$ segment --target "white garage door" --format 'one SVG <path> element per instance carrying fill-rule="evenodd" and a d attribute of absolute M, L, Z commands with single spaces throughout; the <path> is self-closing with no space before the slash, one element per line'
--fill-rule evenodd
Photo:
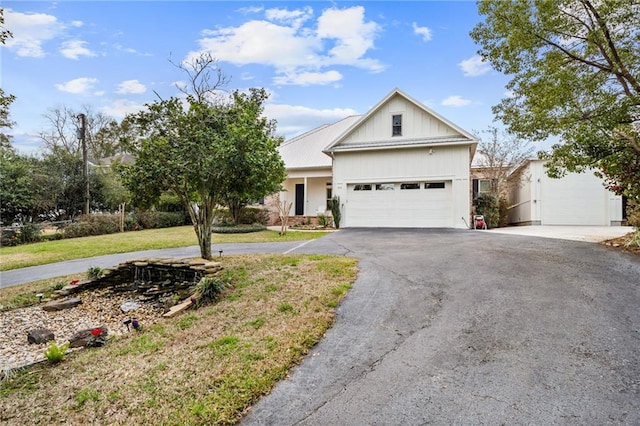
<path fill-rule="evenodd" d="M 436 182 L 397 182 L 373 184 L 351 184 L 347 186 L 348 192 L 344 210 L 345 221 L 344 226 L 351 227 L 453 227 L 451 181 L 438 181 Z"/>
<path fill-rule="evenodd" d="M 589 226 L 598 225 L 610 225 L 607 214 L 609 198 L 600 181 L 590 173 L 569 174 L 559 180 L 555 180 L 545 177 L 542 193 L 542 212 L 541 225 L 585 225 Z"/>

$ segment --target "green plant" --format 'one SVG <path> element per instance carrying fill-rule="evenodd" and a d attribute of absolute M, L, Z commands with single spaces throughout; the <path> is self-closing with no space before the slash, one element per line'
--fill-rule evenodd
<path fill-rule="evenodd" d="M 87 273 L 87 277 L 90 279 L 97 279 L 103 276 L 103 269 L 97 266 L 93 266 L 88 269 Z"/>
<path fill-rule="evenodd" d="M 335 196 L 330 200 L 329 201 L 329 205 L 332 215 L 335 228 L 338 229 L 340 228 L 341 214 L 340 204 L 340 200 L 339 196 Z"/>
<path fill-rule="evenodd" d="M 28 223 L 23 225 L 19 233 L 18 238 L 20 243 L 30 243 L 37 242 L 41 241 L 41 230 L 39 226 L 32 223 Z"/>
<path fill-rule="evenodd" d="M 215 301 L 220 294 L 228 287 L 230 286 L 230 280 L 217 277 L 203 277 L 196 286 L 196 291 L 199 295 L 199 303 L 203 304 Z"/>
<path fill-rule="evenodd" d="M 496 228 L 499 223 L 499 212 L 498 201 L 494 196 L 489 194 L 483 193 L 484 194 L 479 194 L 476 200 L 476 213 L 479 215 L 483 215 L 486 223 L 489 228 Z"/>
<path fill-rule="evenodd" d="M 99 393 L 95 390 L 91 390 L 87 388 L 84 388 L 78 392 L 75 397 L 76 401 L 80 407 L 81 406 L 85 404 L 84 403 L 90 400 L 97 401 L 98 401 L 99 397 Z"/>
<path fill-rule="evenodd" d="M 48 348 L 45 350 L 44 354 L 48 362 L 53 363 L 53 364 L 61 362 L 64 358 L 67 352 L 69 345 L 68 343 L 59 346 L 53 341 L 51 341 Z"/>
<path fill-rule="evenodd" d="M 326 228 L 331 225 L 331 216 L 329 216 L 321 213 L 317 215 L 318 225 L 324 228 Z"/>
<path fill-rule="evenodd" d="M 65 287 L 65 283 L 59 281 L 53 284 L 52 284 L 50 288 L 55 291 L 56 290 L 60 290 Z"/>
<path fill-rule="evenodd" d="M 632 233 L 630 238 L 625 242 L 625 246 L 628 247 L 640 247 L 640 229 L 635 229 L 637 230 L 633 233 Z"/>

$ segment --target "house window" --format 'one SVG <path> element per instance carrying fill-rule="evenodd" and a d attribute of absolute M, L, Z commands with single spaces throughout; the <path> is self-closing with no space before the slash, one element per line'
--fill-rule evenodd
<path fill-rule="evenodd" d="M 376 184 L 376 191 L 393 190 L 395 189 L 395 184 L 391 183 L 386 183 L 384 184 Z"/>
<path fill-rule="evenodd" d="M 354 186 L 354 191 L 371 191 L 372 189 L 372 185 L 370 184 L 358 184 Z"/>
<path fill-rule="evenodd" d="M 441 189 L 445 188 L 445 182 L 427 182 L 429 183 L 425 183 L 425 189 Z"/>
<path fill-rule="evenodd" d="M 420 184 L 418 183 L 402 183 L 400 189 L 403 190 L 420 189 Z"/>
<path fill-rule="evenodd" d="M 326 186 L 326 210 L 331 210 L 330 204 L 332 197 L 332 183 L 327 183 Z"/>
<path fill-rule="evenodd" d="M 481 193 L 490 193 L 491 191 L 492 183 L 490 179 L 480 179 L 478 183 L 478 192 Z"/>
<path fill-rule="evenodd" d="M 402 134 L 402 114 L 392 115 L 392 136 L 401 136 Z"/>

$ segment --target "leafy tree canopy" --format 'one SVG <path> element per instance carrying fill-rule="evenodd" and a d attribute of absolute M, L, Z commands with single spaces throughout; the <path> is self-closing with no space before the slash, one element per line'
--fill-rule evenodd
<path fill-rule="evenodd" d="M 554 146 L 549 158 L 548 171 L 552 176 L 561 176 L 566 170 L 579 172 L 592 167 L 608 179 L 608 186 L 619 194 L 640 197 L 640 6 L 639 0 L 614 0 L 599 2 L 588 0 L 549 1 L 545 0 L 481 0 L 478 4 L 479 12 L 485 19 L 471 31 L 471 36 L 480 46 L 479 54 L 496 69 L 512 77 L 507 87 L 513 94 L 494 107 L 494 113 L 518 136 L 534 140 L 542 140 L 553 135 L 560 135 L 564 143 Z"/>
<path fill-rule="evenodd" d="M 202 258 L 211 258 L 211 229 L 216 205 L 226 203 L 229 197 L 244 203 L 249 198 L 263 196 L 277 188 L 284 178 L 284 167 L 276 149 L 280 140 L 273 136 L 274 123 L 262 116 L 263 104 L 268 97 L 264 89 L 252 89 L 248 92 L 234 91 L 228 99 L 218 94 L 218 86 L 226 81 L 215 66 L 215 60 L 206 54 L 185 65 L 192 90 L 185 99 L 174 97 L 148 104 L 145 111 L 129 116 L 125 119 L 135 130 L 136 138 L 128 138 L 124 147 L 137 158 L 135 164 L 122 167 L 125 183 L 132 193 L 137 204 L 141 201 L 153 202 L 165 191 L 170 191 L 178 197 L 189 213 L 198 237 Z M 213 72 L 218 78 L 212 83 L 210 78 Z"/>

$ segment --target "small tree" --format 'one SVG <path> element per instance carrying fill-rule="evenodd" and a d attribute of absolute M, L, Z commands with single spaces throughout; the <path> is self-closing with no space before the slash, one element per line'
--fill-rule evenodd
<path fill-rule="evenodd" d="M 507 180 L 508 174 L 511 168 L 521 163 L 525 160 L 532 157 L 534 153 L 534 149 L 528 140 L 522 139 L 515 136 L 504 131 L 500 132 L 495 126 L 489 126 L 487 130 L 482 131 L 481 133 L 490 135 L 488 139 L 477 135 L 479 142 L 476 157 L 474 161 L 476 165 L 484 169 L 483 173 L 491 182 L 490 194 L 499 199 L 507 188 Z"/>
<path fill-rule="evenodd" d="M 289 217 L 289 213 L 292 207 L 293 203 L 290 201 L 280 199 L 280 194 L 276 194 L 273 198 L 273 202 L 272 203 L 277 209 L 280 221 L 281 221 L 281 226 L 280 235 L 285 235 L 287 231 L 288 221 Z"/>
<path fill-rule="evenodd" d="M 209 54 L 203 54 L 180 66 L 190 78 L 185 108 L 183 99 L 174 97 L 147 105 L 148 110 L 127 117 L 138 137 L 126 140 L 124 146 L 136 159 L 135 164 L 121 167 L 125 183 L 135 197 L 148 202 L 158 199 L 163 191 L 170 191 L 179 198 L 188 212 L 199 242 L 202 258 L 211 259 L 211 235 L 216 205 L 223 204 L 228 194 L 236 194 L 239 198 L 252 193 L 243 185 L 254 185 L 265 190 L 270 187 L 264 183 L 283 178 L 284 166 L 276 161 L 278 140 L 270 136 L 274 123 L 262 117 L 262 106 L 267 94 L 263 89 L 251 89 L 248 94 L 236 91 L 226 100 L 218 94 L 218 87 L 226 82 L 216 65 L 216 61 Z M 253 178 L 245 177 L 257 171 Z"/>
<path fill-rule="evenodd" d="M 335 228 L 338 229 L 340 228 L 341 215 L 341 211 L 340 200 L 339 196 L 335 196 L 330 200 L 329 201 L 329 205 L 332 215 Z"/>

